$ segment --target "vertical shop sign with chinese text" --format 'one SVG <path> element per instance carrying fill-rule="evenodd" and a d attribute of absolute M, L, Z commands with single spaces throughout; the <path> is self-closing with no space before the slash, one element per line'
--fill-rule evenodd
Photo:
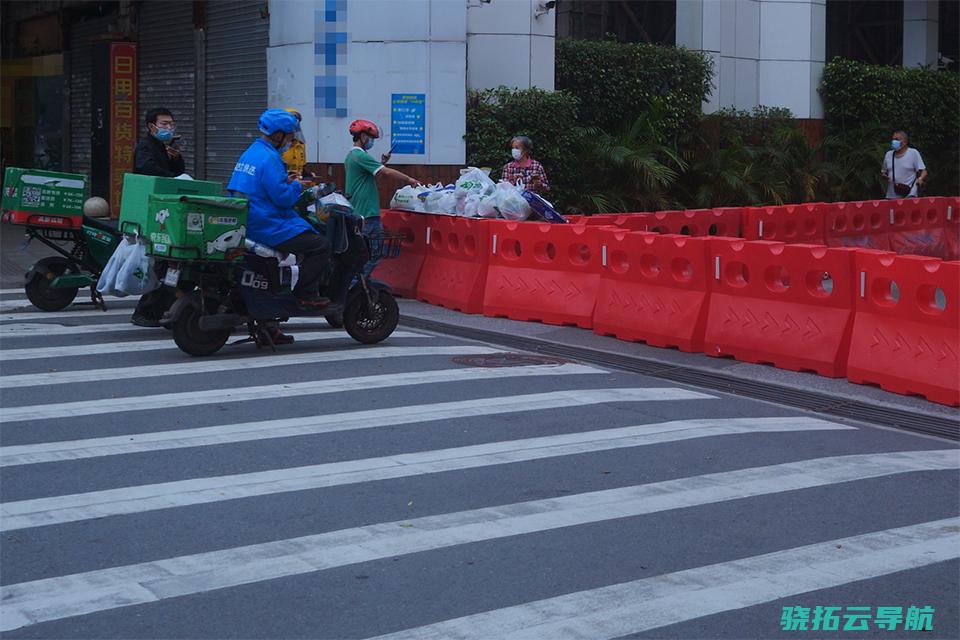
<path fill-rule="evenodd" d="M 135 43 L 111 43 L 109 61 L 110 71 L 110 209 L 115 217 L 119 211 L 124 174 L 134 171 L 134 150 L 136 139 L 136 47 Z"/>

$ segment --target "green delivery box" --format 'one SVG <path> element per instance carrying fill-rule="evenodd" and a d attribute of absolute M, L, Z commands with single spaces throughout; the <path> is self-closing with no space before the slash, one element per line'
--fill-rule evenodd
<path fill-rule="evenodd" d="M 153 256 L 194 260 L 225 260 L 227 249 L 243 247 L 247 221 L 247 200 L 239 198 L 208 196 L 154 195 L 148 197 L 144 236 L 148 241 L 148 253 Z"/>
<path fill-rule="evenodd" d="M 7 167 L 4 176 L 2 203 L 5 220 L 18 224 L 81 228 L 83 214 L 82 210 L 87 188 L 85 176 L 78 174 L 47 171 L 14 167 Z"/>
<path fill-rule="evenodd" d="M 148 198 L 152 194 L 218 196 L 222 194 L 222 186 L 217 182 L 177 179 L 128 173 L 124 175 L 119 221 L 119 230 L 126 233 L 145 233 L 147 221 Z"/>

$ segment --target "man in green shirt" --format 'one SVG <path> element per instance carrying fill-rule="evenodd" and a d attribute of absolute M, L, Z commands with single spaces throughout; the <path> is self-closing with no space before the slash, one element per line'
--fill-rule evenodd
<path fill-rule="evenodd" d="M 372 122 L 363 119 L 353 121 L 348 128 L 353 139 L 353 148 L 349 151 L 345 160 L 345 194 L 353 207 L 355 213 L 364 218 L 364 235 L 370 236 L 381 233 L 380 202 L 376 179 L 383 176 L 414 186 L 419 185 L 419 181 L 401 172 L 385 166 L 390 158 L 390 153 L 384 154 L 379 162 L 367 152 L 374 146 L 374 140 L 380 137 L 380 129 Z M 369 276 L 379 260 L 370 260 L 364 268 L 364 275 Z"/>

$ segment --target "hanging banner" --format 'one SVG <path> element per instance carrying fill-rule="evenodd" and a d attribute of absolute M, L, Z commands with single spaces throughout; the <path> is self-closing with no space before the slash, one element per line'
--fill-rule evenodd
<path fill-rule="evenodd" d="M 122 191 L 124 173 L 133 173 L 134 163 L 134 152 L 136 141 L 136 44 L 124 42 L 110 43 L 109 72 L 110 115 L 109 119 L 110 135 L 110 171 L 109 186 L 111 215 L 116 217 L 120 209 L 120 199 Z"/>
<path fill-rule="evenodd" d="M 391 145 L 395 154 L 425 155 L 425 94 L 392 94 L 391 107 Z"/>

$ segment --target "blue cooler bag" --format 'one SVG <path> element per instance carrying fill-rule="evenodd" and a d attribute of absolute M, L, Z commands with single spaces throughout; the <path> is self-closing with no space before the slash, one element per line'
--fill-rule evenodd
<path fill-rule="evenodd" d="M 556 223 L 567 223 L 566 219 L 554 209 L 550 203 L 537 194 L 525 189 L 521 195 L 527 202 L 532 210 L 543 217 L 547 222 Z"/>

